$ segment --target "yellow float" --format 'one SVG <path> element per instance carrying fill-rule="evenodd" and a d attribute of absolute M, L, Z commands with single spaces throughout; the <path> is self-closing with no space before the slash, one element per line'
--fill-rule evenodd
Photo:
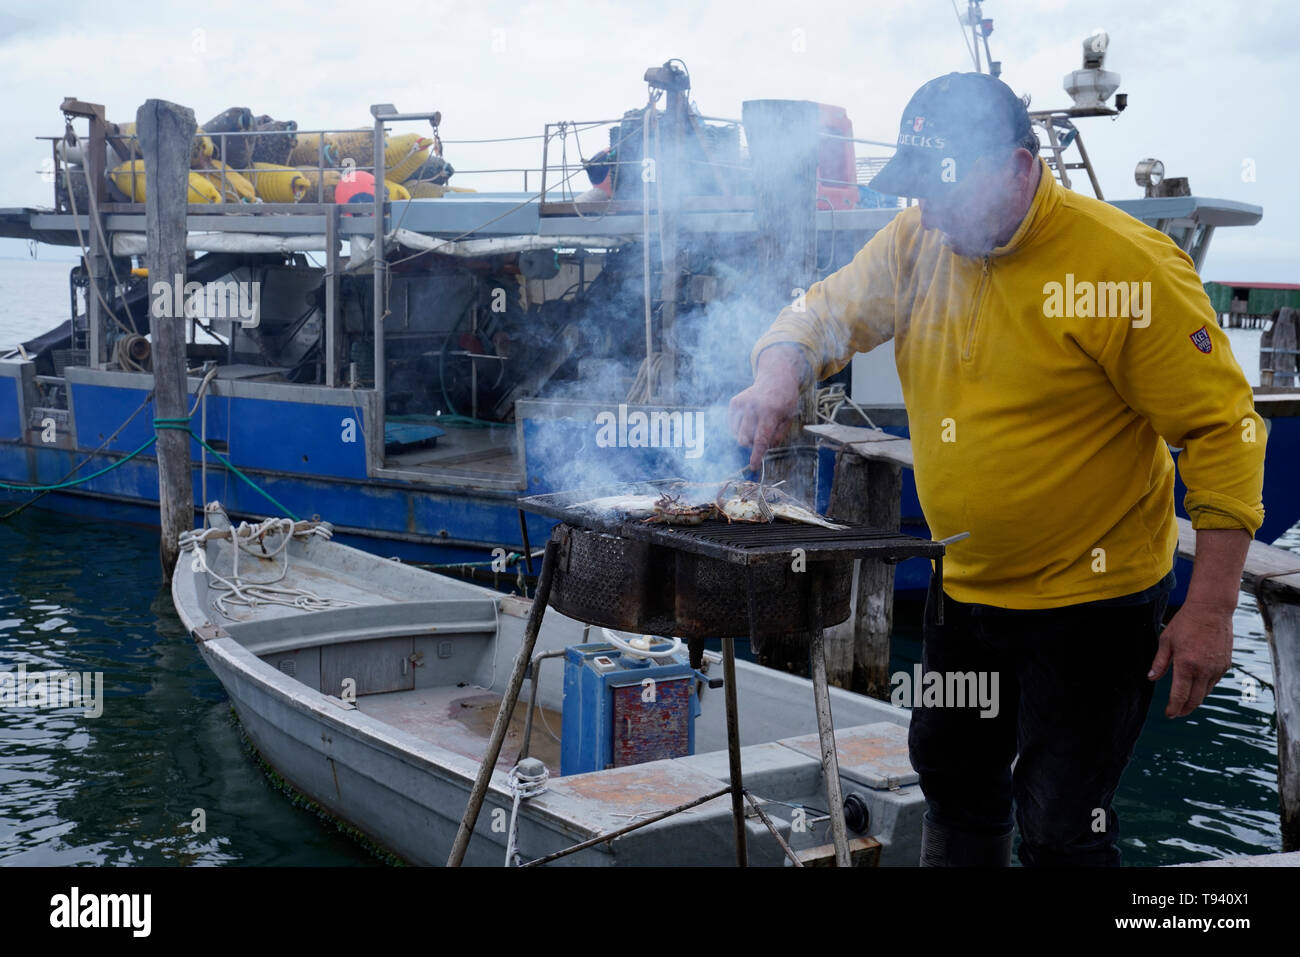
<path fill-rule="evenodd" d="M 115 186 L 135 202 L 146 202 L 144 160 L 138 159 L 122 164 L 112 170 L 110 176 Z M 222 202 L 221 195 L 217 188 L 201 174 L 197 172 L 189 172 L 188 202 L 192 204 L 209 204 Z"/>

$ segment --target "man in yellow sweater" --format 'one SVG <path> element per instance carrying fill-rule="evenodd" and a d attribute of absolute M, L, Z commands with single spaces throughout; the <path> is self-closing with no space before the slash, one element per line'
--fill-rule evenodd
<path fill-rule="evenodd" d="M 1155 681 L 1173 664 L 1168 717 L 1189 715 L 1231 665 L 1232 621 L 1247 545 L 1260 524 L 1265 427 L 1190 260 L 1168 237 L 1109 205 L 1062 188 L 1041 158 L 1025 106 L 1004 83 L 984 74 L 953 74 L 925 83 L 904 110 L 896 155 L 871 184 L 877 191 L 919 198 L 869 241 L 849 264 L 810 288 L 803 302 L 784 309 L 753 349 L 754 384 L 731 400 L 731 426 L 739 442 L 753 448 L 752 467 L 784 433 L 797 409 L 800 389 L 842 369 L 853 357 L 892 339 L 909 422 L 919 499 L 934 539 L 970 532 L 946 552 L 943 625 L 936 624 L 933 583 L 924 628 L 924 669 L 998 673 L 1002 700 L 996 717 L 963 708 L 914 707 L 910 751 L 927 799 L 922 864 L 1009 864 L 1013 816 L 1021 834 L 1020 859 L 1027 865 L 1116 865 L 1118 822 L 1110 802 L 1145 718 Z M 1177 543 L 1170 445 L 1182 449 L 1179 467 L 1188 491 L 1184 504 L 1197 531 L 1197 557 L 1185 605 L 1161 631 Z"/>

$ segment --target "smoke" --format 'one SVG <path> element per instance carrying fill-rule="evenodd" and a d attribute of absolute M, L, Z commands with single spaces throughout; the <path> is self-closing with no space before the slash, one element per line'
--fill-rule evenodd
<path fill-rule="evenodd" d="M 759 240 L 753 231 L 682 231 L 678 309 L 663 347 L 676 358 L 672 406 L 627 405 L 629 391 L 645 352 L 642 246 L 634 243 L 608 257 L 574 317 L 583 332 L 583 356 L 575 362 L 568 382 L 552 382 L 544 394 L 552 401 L 520 402 L 516 415 L 523 418 L 529 489 L 554 490 L 680 477 L 695 481 L 712 481 L 734 476 L 747 464 L 749 450 L 738 446 L 727 425 L 729 400 L 752 383 L 749 355 L 756 340 L 770 327 L 794 286 L 810 285 L 813 265 L 808 248 L 798 246 L 811 224 L 803 210 L 794 209 L 765 221 L 786 250 L 780 269 L 760 268 Z M 787 111 L 779 104 L 755 111 L 765 125 L 762 164 L 765 183 L 788 184 L 795 177 L 814 175 L 818 148 L 818 112 L 801 105 L 796 111 L 806 136 L 791 135 L 779 120 Z M 658 243 L 653 240 L 650 255 L 655 285 L 659 287 L 664 263 Z M 753 189 L 748 173 L 736 175 L 734 162 L 727 168 L 733 189 Z M 776 199 L 799 203 L 800 189 L 774 184 Z M 665 418 L 680 413 L 687 428 L 663 434 Z M 656 344 L 664 334 L 662 311 L 655 314 L 653 328 Z M 830 249 L 829 259 L 848 253 L 853 249 Z M 739 162 L 739 142 L 728 145 Z M 654 289 L 655 302 L 662 300 L 662 288 Z"/>

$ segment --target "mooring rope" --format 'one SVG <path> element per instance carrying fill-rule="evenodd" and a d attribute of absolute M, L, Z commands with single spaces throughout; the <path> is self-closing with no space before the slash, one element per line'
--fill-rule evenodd
<path fill-rule="evenodd" d="M 513 804 L 509 826 L 505 863 L 506 867 L 517 866 L 522 862 L 516 851 L 517 827 L 517 816 L 520 804 L 524 800 L 539 795 L 547 790 L 549 778 L 549 769 L 539 760 L 526 758 L 511 768 L 508 774 L 507 782 L 513 797 Z M 524 770 L 524 764 L 530 765 L 530 770 Z"/>

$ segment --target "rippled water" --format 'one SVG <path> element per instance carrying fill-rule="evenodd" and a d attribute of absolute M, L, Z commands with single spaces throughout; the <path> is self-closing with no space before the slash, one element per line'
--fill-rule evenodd
<path fill-rule="evenodd" d="M 0 710 L 0 864 L 373 864 L 367 852 L 277 790 L 245 751 L 222 688 L 203 663 L 160 585 L 156 531 L 134 526 L 95 524 L 34 508 L 0 524 L 0 670 L 30 668 L 104 672 L 104 714 L 92 719 L 77 711 Z M 1134 757 L 1116 796 L 1126 865 L 1164 864 L 1280 849 L 1276 767 L 1277 733 L 1268 646 L 1254 600 L 1243 593 L 1235 620 L 1234 669 L 1190 717 L 1171 721 L 1163 716 L 1170 678 L 1161 680 Z M 66 315 L 66 264 L 0 261 L 0 302 L 21 302 L 0 319 L 0 346 L 39 333 Z M 900 605 L 896 656 L 916 658 L 917 613 Z M 1229 330 L 1248 375 L 1258 368 L 1247 351 L 1258 332 Z M 195 808 L 206 811 L 206 832 L 196 834 L 191 828 Z M 1295 528 L 1282 543 L 1300 553 L 1300 533 Z"/>
<path fill-rule="evenodd" d="M 0 525 L 0 669 L 103 671 L 104 712 L 95 719 L 80 711 L 0 710 L 0 863 L 37 865 L 294 864 L 349 864 L 373 862 L 367 852 L 277 791 L 245 751 L 222 687 L 205 667 L 159 584 L 156 532 L 133 526 L 87 524 L 66 516 L 32 510 Z M 192 831 L 196 807 L 206 813 L 206 832 Z"/>

